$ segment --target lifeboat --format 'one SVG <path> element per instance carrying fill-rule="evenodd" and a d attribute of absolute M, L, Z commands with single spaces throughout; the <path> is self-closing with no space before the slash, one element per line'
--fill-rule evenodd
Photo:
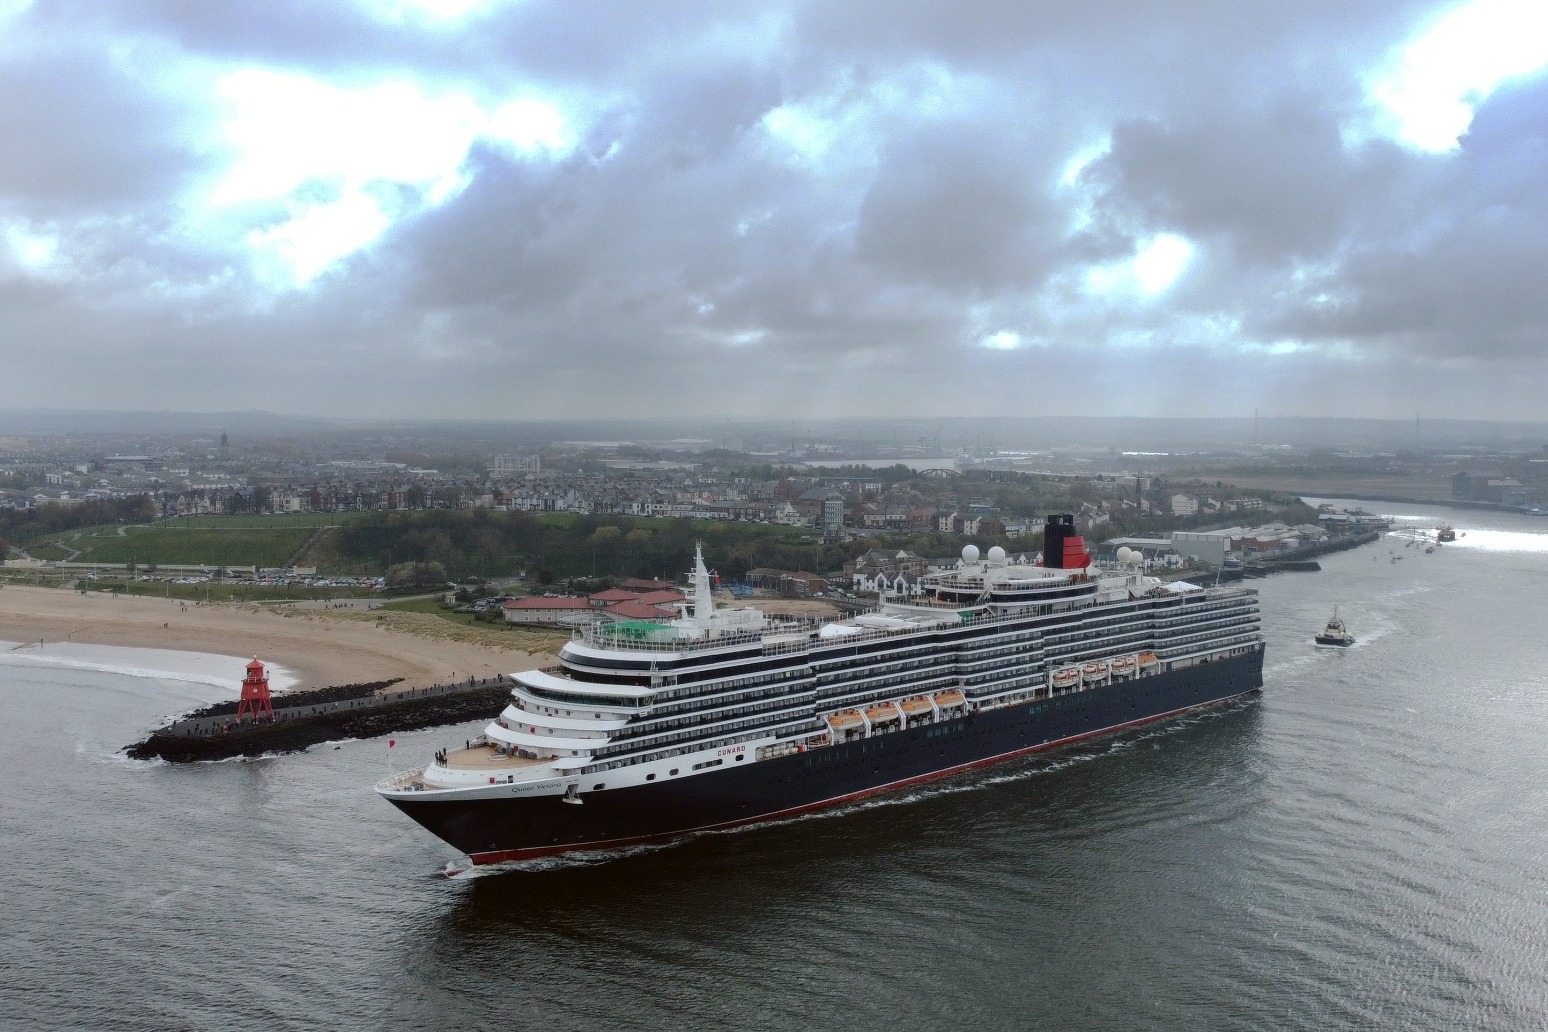
<path fill-rule="evenodd" d="M 1073 667 L 1067 667 L 1055 671 L 1052 676 L 1052 684 L 1055 689 L 1063 689 L 1075 686 L 1081 680 L 1081 672 L 1079 668 Z"/>
<path fill-rule="evenodd" d="M 1109 666 L 1108 661 L 1088 661 L 1083 668 L 1083 674 L 1086 680 L 1100 680 L 1107 677 L 1109 670 Z"/>
<path fill-rule="evenodd" d="M 890 702 L 868 708 L 865 715 L 872 725 L 901 719 L 901 713 L 896 705 Z"/>
<path fill-rule="evenodd" d="M 952 690 L 935 694 L 934 699 L 935 703 L 943 709 L 965 706 L 965 698 L 961 690 Z"/>
<path fill-rule="evenodd" d="M 1138 660 L 1139 665 L 1142 670 L 1148 670 L 1153 668 L 1159 664 L 1159 658 L 1152 652 L 1147 651 L 1139 653 Z"/>
<path fill-rule="evenodd" d="M 1111 673 L 1115 676 L 1126 676 L 1133 673 L 1136 667 L 1136 661 L 1134 657 L 1130 656 L 1120 656 L 1113 659 L 1110 665 Z"/>
<path fill-rule="evenodd" d="M 928 698 L 920 697 L 915 697 L 902 701 L 901 707 L 906 716 L 912 717 L 928 715 L 934 712 L 934 707 Z"/>
<path fill-rule="evenodd" d="M 830 727 L 839 732 L 863 727 L 864 721 L 858 712 L 850 710 L 837 713 L 828 716 L 827 721 Z"/>

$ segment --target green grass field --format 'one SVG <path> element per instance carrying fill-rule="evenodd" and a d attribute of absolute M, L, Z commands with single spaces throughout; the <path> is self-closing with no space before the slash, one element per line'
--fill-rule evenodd
<path fill-rule="evenodd" d="M 473 613 L 461 613 L 440 607 L 438 597 L 418 598 L 388 603 L 378 608 L 382 610 L 423 613 L 433 615 L 449 621 L 467 626 L 483 625 L 497 627 L 504 626 L 503 621 L 499 623 L 485 623 L 476 619 Z"/>
<path fill-rule="evenodd" d="M 37 559 L 104 564 L 246 566 L 278 567 L 284 564 L 317 528 L 337 525 L 342 517 L 332 514 L 303 513 L 268 516 L 199 516 L 135 525 L 111 524 L 58 532 L 32 538 L 22 546 Z"/>
<path fill-rule="evenodd" d="M 268 515 L 197 516 L 183 517 L 157 522 L 156 526 L 178 531 L 189 530 L 226 530 L 315 528 L 321 526 L 337 526 L 353 518 L 353 514 L 343 513 L 289 513 Z"/>
<path fill-rule="evenodd" d="M 57 561 L 67 560 L 73 551 L 52 542 L 46 541 L 35 545 L 28 549 L 28 553 L 34 558 L 46 561 L 50 560 Z"/>
<path fill-rule="evenodd" d="M 369 514 L 298 513 L 277 515 L 202 516 L 155 521 L 144 525 L 111 524 L 40 535 L 21 543 L 30 555 L 43 560 L 135 565 L 143 570 L 152 566 L 180 565 L 280 567 L 296 556 L 296 563 L 343 575 L 376 575 L 385 571 L 381 555 L 342 554 L 339 543 L 345 531 L 321 533 L 303 555 L 297 552 L 319 528 L 347 526 Z M 452 526 L 461 573 L 506 574 L 536 560 L 532 553 L 547 554 L 547 563 L 562 576 L 616 572 L 597 568 L 596 549 L 553 533 L 574 525 L 580 517 L 571 513 L 543 513 L 536 516 L 544 540 L 514 540 L 504 543 L 510 554 L 495 558 L 474 553 L 465 539 L 477 531 L 477 524 Z M 811 530 L 804 528 L 754 526 L 716 521 L 675 521 L 619 518 L 615 524 L 627 529 L 642 528 L 654 535 L 664 531 L 686 532 L 710 547 L 717 541 L 729 548 L 760 537 L 814 552 Z M 630 554 L 626 547 L 619 555 L 602 555 L 603 562 L 626 563 Z M 501 514 L 493 514 L 491 526 L 500 526 Z"/>
<path fill-rule="evenodd" d="M 273 567 L 282 565 L 311 535 L 312 530 L 305 527 L 263 529 L 240 527 L 217 529 L 185 529 L 180 525 L 158 523 L 147 527 L 128 527 L 122 536 L 115 527 L 62 535 L 57 540 L 80 553 L 73 561 L 124 564 L 132 562 L 142 566 L 161 564 L 250 565 Z M 28 550 L 38 558 L 65 559 L 68 553 L 46 554 L 40 547 Z"/>

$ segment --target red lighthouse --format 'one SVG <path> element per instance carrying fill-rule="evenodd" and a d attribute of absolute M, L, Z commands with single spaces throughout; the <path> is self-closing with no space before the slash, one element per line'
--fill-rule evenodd
<path fill-rule="evenodd" d="M 268 681 L 263 665 L 256 658 L 246 666 L 247 675 L 242 684 L 242 691 L 237 716 L 239 721 L 249 714 L 256 720 L 265 715 L 272 721 L 274 716 Z"/>

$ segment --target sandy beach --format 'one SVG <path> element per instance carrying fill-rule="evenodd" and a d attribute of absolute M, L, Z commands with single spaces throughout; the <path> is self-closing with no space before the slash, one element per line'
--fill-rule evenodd
<path fill-rule="evenodd" d="M 433 615 L 406 613 L 369 613 L 292 610 L 237 604 L 196 605 L 175 600 L 8 585 L 0 589 L 0 639 L 16 642 L 60 642 L 163 649 L 258 658 L 290 669 L 298 678 L 296 689 L 401 678 L 410 686 L 505 673 L 554 663 L 557 639 L 497 631 L 468 632 Z"/>

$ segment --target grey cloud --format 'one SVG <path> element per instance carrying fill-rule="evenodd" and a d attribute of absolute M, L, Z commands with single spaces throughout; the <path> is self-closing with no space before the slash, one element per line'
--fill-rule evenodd
<path fill-rule="evenodd" d="M 843 4 L 812 2 L 798 6 L 798 31 L 804 44 L 827 61 L 938 59 L 955 67 L 1020 78 L 1035 92 L 1055 97 L 1084 116 L 1103 109 L 1131 115 L 1135 108 L 1176 112 L 1229 95 L 1272 95 L 1300 77 L 1315 76 L 1321 89 L 1354 91 L 1350 68 L 1397 41 L 1437 5 L 1427 0 L 1407 0 L 1378 4 L 1350 4 L 1343 0 L 1314 0 L 1293 4 L 1244 0 L 1168 0 L 1139 4 L 1124 0 L 963 0 L 953 3 L 895 3 L 890 0 L 853 0 Z"/>
<path fill-rule="evenodd" d="M 433 59 L 442 47 L 457 38 L 420 38 L 370 16 L 362 6 L 347 2 L 312 2 L 308 0 L 264 0 L 255 4 L 241 0 L 119 0 L 106 4 L 89 0 L 37 0 L 26 16 L 28 24 L 63 38 L 84 33 L 128 40 L 157 40 L 209 58 L 317 68 L 338 68 L 368 64 L 409 63 L 416 57 Z"/>
<path fill-rule="evenodd" d="M 373 21 L 348 4 L 41 0 L 23 19 L 38 43 L 1 63 L 0 113 L 12 152 L 0 155 L 0 213 L 43 213 L 59 222 L 75 278 L 23 281 L 19 270 L 0 270 L 8 379 L 44 400 L 142 399 L 148 408 L 233 391 L 282 371 L 288 387 L 275 406 L 386 416 L 408 394 L 424 414 L 651 415 L 667 405 L 749 413 L 1087 411 L 1094 404 L 1162 415 L 1203 381 L 1231 406 L 1403 416 L 1418 403 L 1535 406 L 1521 391 L 1489 394 L 1490 377 L 1541 378 L 1545 225 L 1543 89 L 1506 91 L 1482 107 L 1462 154 L 1422 157 L 1379 142 L 1347 147 L 1340 136 L 1360 102 L 1362 75 L 1436 3 L 1073 3 L 507 4 L 485 19 L 432 32 Z M 584 114 L 585 140 L 557 162 L 475 149 L 460 196 L 404 221 L 298 293 L 258 289 L 241 254 L 179 236 L 180 189 L 204 168 L 205 98 L 166 99 L 94 58 L 116 39 L 148 52 L 263 63 L 364 81 L 401 72 L 503 94 L 522 83 L 554 89 Z M 1081 285 L 1088 264 L 1126 258 L 1142 235 L 1179 231 L 1200 245 L 1186 276 L 1168 292 L 1142 302 L 1088 295 Z M 783 102 L 845 109 L 842 160 L 798 160 L 769 139 L 759 120 Z M 938 106 L 917 111 L 888 90 L 926 67 L 948 84 Z M 1113 149 L 1074 190 L 1054 186 L 1065 160 L 1108 132 Z M 1005 327 L 1045 345 L 998 353 L 974 346 L 978 336 Z M 1314 346 L 1291 356 L 1235 347 L 1281 340 Z M 1080 201 L 1092 201 L 1094 223 L 1073 230 Z M 1239 323 L 1242 342 L 1207 332 Z"/>
<path fill-rule="evenodd" d="M 194 107 L 149 94 L 132 76 L 113 66 L 109 53 L 89 46 L 29 52 L 0 63 L 0 191 L 0 204 L 18 213 L 41 218 L 118 209 L 147 197 L 164 197 L 203 163 L 174 125 L 199 119 Z"/>
<path fill-rule="evenodd" d="M 519 310 L 556 307 L 588 298 L 595 315 L 643 290 L 674 298 L 710 288 L 742 244 L 735 231 L 739 220 L 772 202 L 770 179 L 782 176 L 744 162 L 744 134 L 779 97 L 761 76 L 710 73 L 674 84 L 669 105 L 655 102 L 629 114 L 614 140 L 617 152 L 601 162 L 582 155 L 552 167 L 524 163 L 488 149 L 473 156 L 474 183 L 454 202 L 424 216 L 390 243 L 414 258 L 416 298 L 432 304 L 444 301 L 498 301 Z"/>
<path fill-rule="evenodd" d="M 1058 214 L 1045 190 L 1050 175 L 1045 164 L 1030 160 L 1019 133 L 998 127 L 949 127 L 904 138 L 888 149 L 860 208 L 856 239 L 859 257 L 877 268 L 904 279 L 977 294 L 1027 285 L 1038 280 L 1061 233 Z"/>
<path fill-rule="evenodd" d="M 1337 118 L 1309 97 L 1285 97 L 1264 110 L 1205 110 L 1186 125 L 1168 126 L 1151 119 L 1125 121 L 1113 129 L 1111 152 L 1086 170 L 1085 177 L 1101 189 L 1104 215 L 1142 231 L 1171 230 L 1225 244 L 1241 261 L 1277 264 L 1291 258 L 1319 256 L 1339 241 L 1359 201 L 1359 157 L 1345 152 Z"/>
<path fill-rule="evenodd" d="M 509 84 L 531 81 L 586 88 L 628 86 L 635 74 L 652 75 L 660 55 L 701 39 L 723 24 L 722 47 L 747 34 L 752 23 L 767 11 L 765 5 L 721 0 L 676 0 L 672 3 L 644 4 L 623 0 L 577 4 L 561 0 L 534 0 L 492 4 L 465 17 L 443 21 L 411 12 L 398 21 L 377 17 L 363 3 L 305 0 L 118 0 L 110 5 L 84 0 L 38 0 L 37 22 L 67 32 L 89 24 L 104 32 L 170 40 L 189 52 L 222 59 L 335 72 L 368 69 L 466 81 L 496 92 Z"/>
<path fill-rule="evenodd" d="M 1316 277 L 1304 293 L 1333 298 L 1333 303 L 1292 306 L 1271 326 L 1278 332 L 1307 339 L 1363 341 L 1372 348 L 1448 360 L 1462 356 L 1485 361 L 1511 356 L 1548 357 L 1548 296 L 1542 271 L 1548 264 L 1548 192 L 1548 82 L 1540 81 L 1505 91 L 1481 106 L 1461 153 L 1444 158 L 1414 158 L 1386 183 L 1393 205 L 1404 217 L 1369 224 L 1343 244 L 1349 255 L 1332 276 Z"/>

